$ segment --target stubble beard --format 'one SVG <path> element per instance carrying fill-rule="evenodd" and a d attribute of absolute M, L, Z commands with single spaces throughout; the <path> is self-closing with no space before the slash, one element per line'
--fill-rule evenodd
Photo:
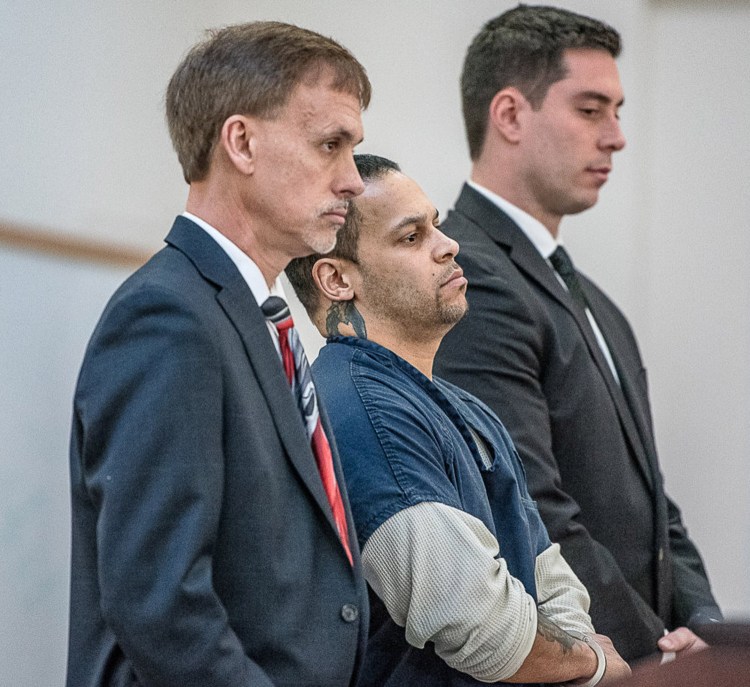
<path fill-rule="evenodd" d="M 335 248 L 337 240 L 338 232 L 340 227 L 330 227 L 320 228 L 320 218 L 315 226 L 308 229 L 304 236 L 305 245 L 310 249 L 310 253 L 321 254 L 325 254 L 329 253 Z"/>
<path fill-rule="evenodd" d="M 369 294 L 370 306 L 374 314 L 393 322 L 398 322 L 400 327 L 412 333 L 423 331 L 425 335 L 435 330 L 451 329 L 466 314 L 468 307 L 465 297 L 458 302 L 446 302 L 440 286 L 438 286 L 433 301 L 426 295 L 414 297 L 414 292 L 407 283 L 389 283 L 368 272 L 366 267 L 361 264 L 364 292 Z"/>
<path fill-rule="evenodd" d="M 437 302 L 437 311 L 440 322 L 440 324 L 453 326 L 459 322 L 464 317 L 468 310 L 468 306 L 465 300 L 463 302 L 450 304 L 442 302 L 438 293 Z"/>
<path fill-rule="evenodd" d="M 340 200 L 329 204 L 320 210 L 316 215 L 315 220 L 305 233 L 304 237 L 307 245 L 317 254 L 326 254 L 331 252 L 336 246 L 339 231 L 343 228 L 344 224 L 338 224 L 325 217 L 326 214 L 338 210 L 349 210 L 349 202 Z"/>
<path fill-rule="evenodd" d="M 468 305 L 465 295 L 465 287 L 461 292 L 462 297 L 459 302 L 446 302 L 443 297 L 443 290 L 442 286 L 438 286 L 436 294 L 436 310 L 438 319 L 440 324 L 453 326 L 459 322 L 464 316 L 468 310 Z M 459 267 L 453 260 L 441 278 L 441 285 L 445 278 L 449 278 Z"/>

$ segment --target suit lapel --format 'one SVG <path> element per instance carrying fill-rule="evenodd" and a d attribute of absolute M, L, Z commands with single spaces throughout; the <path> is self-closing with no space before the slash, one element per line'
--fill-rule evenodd
<path fill-rule="evenodd" d="M 601 294 L 584 275 L 580 275 L 582 284 L 593 313 L 610 350 L 617 369 L 621 385 L 621 391 L 633 422 L 633 431 L 629 430 L 629 436 L 636 432 L 640 442 L 632 442 L 634 451 L 651 485 L 659 478 L 653 434 L 649 423 L 649 407 L 644 407 L 643 391 L 639 390 L 636 376 L 641 372 L 639 363 L 630 360 L 621 342 L 613 333 L 617 331 L 618 325 L 612 321 L 610 310 L 602 301 Z"/>
<path fill-rule="evenodd" d="M 575 321 L 613 401 L 633 454 L 648 484 L 653 488 L 653 473 L 640 435 L 622 389 L 618 385 L 606 360 L 586 315 L 559 282 L 553 271 L 531 242 L 510 217 L 489 200 L 468 186 L 464 186 L 455 209 L 466 216 L 482 230 L 507 253 L 510 259 L 523 274 L 564 307 Z M 613 358 L 617 351 L 612 350 Z"/>
<path fill-rule="evenodd" d="M 270 337 L 265 319 L 248 286 L 231 260 L 210 236 L 188 219 L 180 216 L 176 220 L 166 241 L 185 254 L 204 277 L 218 286 L 217 300 L 239 334 L 255 376 L 265 397 L 278 433 L 291 463 L 321 509 L 333 530 L 338 535 L 331 508 L 328 502 L 313 453 L 277 353 Z"/>

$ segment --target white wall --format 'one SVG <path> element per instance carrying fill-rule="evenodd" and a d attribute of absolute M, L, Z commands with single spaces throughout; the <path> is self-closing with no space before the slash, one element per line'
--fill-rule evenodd
<path fill-rule="evenodd" d="M 67 635 L 69 535 L 68 463 L 66 458 L 74 384 L 86 342 L 109 295 L 126 276 L 126 272 L 4 249 L 0 246 L 0 591 L 0 686 L 37 687 L 63 684 Z"/>
<path fill-rule="evenodd" d="M 750 405 L 750 195 L 748 191 L 750 151 L 748 82 L 750 9 L 746 3 L 658 3 L 650 26 L 652 53 L 648 100 L 653 115 L 648 131 L 649 155 L 645 158 L 643 192 L 647 202 L 640 256 L 644 287 L 642 297 L 648 316 L 641 334 L 651 365 L 650 380 L 663 466 L 671 494 L 684 506 L 689 526 L 710 565 L 712 579 L 728 612 L 750 617 Z"/>
<path fill-rule="evenodd" d="M 565 237 L 580 267 L 604 284 L 634 322 L 648 364 L 659 445 L 668 486 L 706 558 L 720 601 L 733 616 L 750 617 L 750 502 L 747 476 L 750 472 L 750 247 L 745 218 L 750 214 L 747 187 L 750 136 L 745 125 L 750 99 L 746 84 L 750 6 L 745 2 L 574 0 L 556 3 L 609 21 L 622 32 L 626 48 L 619 64 L 626 93 L 623 124 L 630 143 L 615 161 L 615 171 L 596 208 L 564 222 Z M 163 123 L 162 94 L 173 68 L 206 27 L 253 19 L 282 19 L 326 33 L 345 43 L 368 68 L 375 94 L 364 120 L 366 139 L 360 150 L 391 156 L 418 180 L 443 212 L 451 205 L 469 168 L 460 116 L 458 78 L 466 45 L 483 22 L 515 3 L 480 0 L 470 2 L 417 0 L 404 2 L 228 0 L 153 3 L 148 1 L 87 3 L 70 0 L 4 0 L 0 8 L 0 218 L 156 251 L 185 198 L 185 187 Z M 0 247 L 0 590 L 0 685 L 61 685 L 64 671 L 69 537 L 66 454 L 72 389 L 85 342 L 107 297 L 126 274 L 118 270 L 34 256 Z M 306 343 L 313 353 L 320 341 L 307 330 Z"/>

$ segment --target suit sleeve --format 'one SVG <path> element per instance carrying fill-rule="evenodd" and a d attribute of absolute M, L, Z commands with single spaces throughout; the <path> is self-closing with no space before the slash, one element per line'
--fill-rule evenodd
<path fill-rule="evenodd" d="M 679 508 L 663 491 L 666 505 L 668 526 L 668 541 L 672 571 L 672 614 L 670 630 L 681 625 L 692 627 L 722 619 L 722 614 L 712 593 L 707 573 L 699 552 L 684 526 Z M 615 329 L 626 343 L 623 349 L 633 356 L 630 366 L 641 371 L 636 387 L 637 391 L 631 400 L 637 407 L 636 411 L 640 416 L 640 421 L 648 426 L 652 438 L 654 434 L 646 373 L 635 336 L 628 322 L 613 302 L 591 283 L 587 291 L 589 297 L 597 300 L 597 318 L 608 318 L 608 328 Z M 663 477 L 658 475 L 659 480 L 663 483 Z"/>
<path fill-rule="evenodd" d="M 672 556 L 674 593 L 673 597 L 673 621 L 675 626 L 687 626 L 699 630 L 701 624 L 722 620 L 722 614 L 711 591 L 706 571 L 699 553 L 682 522 L 680 511 L 676 504 L 667 497 L 669 524 L 669 543 Z"/>
<path fill-rule="evenodd" d="M 262 669 L 248 658 L 229 624 L 226 611 L 212 585 L 212 555 L 222 504 L 224 472 L 222 432 L 222 374 L 219 355 L 201 320 L 176 293 L 141 293 L 115 305 L 101 324 L 84 366 L 76 412 L 83 439 L 81 471 L 87 492 L 98 511 L 98 573 L 104 618 L 143 686 L 178 687 L 258 685 L 269 687 L 273 684 Z"/>
<path fill-rule="evenodd" d="M 469 313 L 444 339 L 436 360 L 435 373 L 478 396 L 497 414 L 512 436 L 527 473 L 529 491 L 537 503 L 551 540 L 560 543 L 564 557 L 588 590 L 592 601 L 591 614 L 596 631 L 610 637 L 625 660 L 650 654 L 657 650 L 656 642 L 665 630 L 662 621 L 628 583 L 612 555 L 578 520 L 580 506 L 562 487 L 561 476 L 553 451 L 551 412 L 542 387 L 543 361 L 550 354 L 537 324 L 547 316 L 542 310 L 534 311 L 535 299 L 521 299 L 517 292 L 518 285 L 509 283 L 505 274 L 499 269 L 473 281 L 469 295 Z M 462 263 L 466 267 L 473 257 L 464 255 Z"/>

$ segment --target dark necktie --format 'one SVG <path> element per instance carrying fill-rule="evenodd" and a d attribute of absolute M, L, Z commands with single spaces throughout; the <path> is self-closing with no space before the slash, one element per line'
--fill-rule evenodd
<path fill-rule="evenodd" d="M 585 311 L 588 307 L 588 303 L 582 288 L 573 264 L 566 250 L 559 244 L 549 259 L 554 269 L 560 276 L 566 285 L 571 296 L 581 307 Z"/>
<path fill-rule="evenodd" d="M 288 306 L 282 298 L 272 295 L 262 304 L 261 308 L 265 316 L 277 329 L 283 367 L 295 398 L 313 450 L 323 486 L 331 508 L 341 541 L 350 563 L 354 564 L 349 545 L 348 530 L 344 506 L 334 471 L 331 449 L 320 420 L 317 398 L 308 361 L 291 316 Z"/>
<path fill-rule="evenodd" d="M 571 296 L 581 307 L 587 316 L 591 332 L 594 336 L 616 383 L 620 386 L 620 378 L 615 365 L 611 351 L 594 318 L 572 262 L 567 252 L 563 247 L 558 246 L 549 259 L 555 269 L 566 285 Z"/>

